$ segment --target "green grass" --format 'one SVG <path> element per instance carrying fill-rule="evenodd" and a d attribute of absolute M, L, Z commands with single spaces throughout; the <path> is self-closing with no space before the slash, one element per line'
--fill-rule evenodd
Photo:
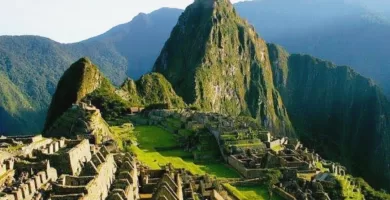
<path fill-rule="evenodd" d="M 364 199 L 364 196 L 359 191 L 357 192 L 352 191 L 354 190 L 355 186 L 350 185 L 350 183 L 347 179 L 352 177 L 348 175 L 344 177 L 340 176 L 336 176 L 336 179 L 340 182 L 342 189 L 342 194 L 345 198 L 346 199 L 353 199 L 355 200 Z"/>
<path fill-rule="evenodd" d="M 182 136 L 189 136 L 193 135 L 193 132 L 189 130 L 185 129 L 180 129 L 178 132 L 179 135 Z"/>
<path fill-rule="evenodd" d="M 267 186 L 240 186 L 236 187 L 229 184 L 223 184 L 226 190 L 231 194 L 232 194 L 240 200 L 268 200 L 269 198 L 269 194 Z M 271 199 L 274 200 L 281 200 L 283 199 L 275 194 L 274 193 Z"/>
<path fill-rule="evenodd" d="M 246 144 L 236 144 L 232 146 L 243 147 L 248 147 L 261 146 L 264 144 L 262 143 L 251 143 L 253 144 L 248 143 Z"/>
<path fill-rule="evenodd" d="M 129 140 L 135 141 L 136 140 L 135 133 L 134 135 L 132 124 L 128 123 L 125 123 L 119 126 L 111 126 L 110 129 L 112 131 L 114 139 L 117 142 L 119 149 L 123 150 L 124 149 L 124 145 L 123 142 Z"/>
<path fill-rule="evenodd" d="M 149 150 L 158 147 L 164 147 L 162 148 L 173 147 L 178 146 L 178 143 L 174 135 L 163 129 L 159 127 L 155 126 L 136 126 L 135 130 L 137 137 L 137 141 L 142 147 L 140 148 Z"/>
<path fill-rule="evenodd" d="M 284 146 L 280 145 L 278 145 L 271 148 L 271 149 L 276 152 L 282 151 L 284 148 Z"/>
<path fill-rule="evenodd" d="M 322 163 L 320 162 L 316 162 L 316 167 L 320 169 L 321 172 L 329 172 L 329 169 L 323 167 Z"/>
<path fill-rule="evenodd" d="M 182 125 L 181 121 L 180 120 L 180 119 L 169 118 L 167 119 L 166 120 L 171 127 L 176 129 L 180 129 Z"/>
<path fill-rule="evenodd" d="M 158 169 L 162 166 L 171 163 L 177 168 L 184 168 L 195 174 L 208 174 L 222 178 L 238 178 L 239 174 L 228 166 L 221 163 L 204 163 L 200 164 L 194 162 L 191 152 L 185 151 L 177 147 L 178 143 L 174 135 L 157 126 L 138 126 L 134 130 L 139 146 L 131 146 L 130 150 L 136 154 L 139 160 L 148 166 L 153 169 Z M 159 150 L 159 148 L 169 148 L 166 150 Z"/>
<path fill-rule="evenodd" d="M 313 177 L 317 174 L 315 173 L 299 173 L 297 174 L 298 178 L 300 178 L 304 179 L 308 181 L 311 181 L 312 177 Z"/>

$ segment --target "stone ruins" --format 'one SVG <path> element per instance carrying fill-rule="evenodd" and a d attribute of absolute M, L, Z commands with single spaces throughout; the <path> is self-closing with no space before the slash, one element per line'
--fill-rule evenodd
<path fill-rule="evenodd" d="M 269 131 L 262 130 L 250 121 L 241 120 L 215 113 L 205 113 L 187 110 L 154 110 L 145 114 L 147 119 L 135 121 L 133 123 L 158 125 L 172 132 L 172 127 L 167 127 L 165 121 L 170 118 L 176 119 L 182 122 L 182 127 L 191 130 L 201 129 L 206 130 L 215 138 L 220 148 L 220 151 L 225 161 L 241 174 L 247 180 L 262 178 L 266 177 L 269 169 L 279 169 L 282 173 L 282 177 L 277 184 L 274 185 L 272 190 L 285 199 L 330 199 L 329 195 L 325 192 L 325 188 L 331 190 L 332 187 L 336 187 L 336 176 L 346 176 L 346 168 L 336 163 L 330 162 L 323 159 L 315 152 L 304 147 L 298 140 L 285 137 L 273 137 Z"/>
<path fill-rule="evenodd" d="M 50 131 L 67 132 L 67 138 L 45 138 L 40 135 L 32 136 L 24 136 L 0 137 L 0 200 L 113 200 L 136 200 L 140 199 L 163 200 L 186 200 L 207 199 L 212 200 L 237 199 L 219 180 L 205 175 L 195 175 L 184 169 L 176 169 L 170 164 L 163 166 L 159 169 L 150 169 L 137 160 L 136 156 L 130 153 L 121 152 L 113 140 L 107 136 L 111 134 L 107 124 L 101 117 L 99 110 L 86 104 L 81 103 L 73 106 L 70 111 L 79 114 L 75 115 L 64 114 Z M 144 124 L 160 126 L 174 134 L 186 134 L 181 130 L 200 131 L 207 134 L 200 135 L 205 144 L 195 147 L 207 151 L 212 145 L 206 141 L 215 140 L 218 145 L 214 145 L 222 157 L 221 161 L 229 165 L 241 174 L 242 178 L 233 180 L 225 180 L 234 185 L 255 185 L 269 183 L 273 173 L 277 172 L 281 174 L 269 188 L 269 195 L 276 194 L 284 199 L 291 200 L 322 199 L 327 200 L 331 199 L 329 194 L 337 183 L 336 178 L 346 176 L 346 168 L 338 164 L 324 160 L 317 153 L 304 147 L 298 140 L 285 137 L 273 137 L 271 133 L 258 127 L 255 122 L 245 119 L 234 118 L 214 113 L 204 113 L 187 110 L 149 110 L 141 113 L 143 117 L 132 120 L 135 125 Z M 206 155 L 201 155 L 194 153 L 194 159 L 214 159 Z M 349 182 L 353 187 L 356 183 Z"/>
<path fill-rule="evenodd" d="M 1 137 L 0 160 L 0 200 L 38 200 L 42 199 L 63 200 L 105 200 L 163 199 L 172 200 L 197 199 L 195 197 L 199 192 L 204 198 L 222 200 L 221 195 L 212 187 L 213 183 L 211 179 L 204 176 L 196 176 L 182 169 L 175 169 L 170 165 L 164 166 L 159 170 L 152 170 L 138 162 L 135 156 L 128 153 L 122 153 L 117 150 L 109 151 L 110 147 L 92 144 L 86 139 L 81 140 L 59 139 L 47 139 L 40 136 L 12 137 Z M 16 144 L 22 146 L 19 150 L 13 150 Z"/>

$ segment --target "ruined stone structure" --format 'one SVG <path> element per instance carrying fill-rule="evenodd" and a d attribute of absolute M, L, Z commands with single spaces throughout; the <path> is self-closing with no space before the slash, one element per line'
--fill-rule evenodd
<path fill-rule="evenodd" d="M 0 160 L 0 200 L 19 200 L 60 199 L 64 200 L 75 199 L 91 200 L 100 199 L 139 199 L 138 190 L 138 163 L 135 157 L 129 154 L 109 152 L 104 145 L 98 145 L 90 144 L 88 140 L 77 140 L 55 139 L 40 148 L 35 149 L 27 156 L 22 153 L 5 157 Z M 29 143 L 35 142 L 33 137 L 29 138 L 22 138 L 28 147 Z M 2 136 L 3 143 L 11 141 Z M 19 138 L 12 138 L 12 141 L 19 141 Z M 41 137 L 40 141 L 46 140 Z"/>
<path fill-rule="evenodd" d="M 274 138 L 270 132 L 262 130 L 251 121 L 241 120 L 216 113 L 205 113 L 189 110 L 152 110 L 148 112 L 147 119 L 149 124 L 158 125 L 164 127 L 167 118 L 178 120 L 184 125 L 186 130 L 195 130 L 199 129 L 206 130 L 216 139 L 222 156 L 226 162 L 238 171 L 241 175 L 247 179 L 267 178 L 269 169 L 277 169 L 284 172 L 280 183 L 276 184 L 272 190 L 284 199 L 331 199 L 324 190 L 316 191 L 323 186 L 318 186 L 318 184 L 324 184 L 324 188 L 330 189 L 335 186 L 334 176 L 345 176 L 346 172 L 346 168 L 336 163 L 329 162 L 324 160 L 315 152 L 304 147 L 299 140 L 291 138 L 283 137 Z M 329 171 L 329 173 L 321 173 L 324 169 Z M 317 168 L 318 164 L 322 165 L 321 169 Z M 163 191 L 168 194 L 168 189 Z"/>
<path fill-rule="evenodd" d="M 90 142 L 94 144 L 99 144 L 111 139 L 111 132 L 107 123 L 102 117 L 100 110 L 95 107 L 91 105 L 86 103 L 80 102 L 81 103 L 75 104 L 65 112 L 62 116 L 57 119 L 49 129 L 45 131 L 45 135 L 58 138 L 62 137 L 66 137 L 70 139 L 80 139 L 80 137 L 89 139 L 90 137 Z"/>
<path fill-rule="evenodd" d="M 87 162 L 85 166 L 82 170 L 79 176 L 66 175 L 62 175 L 53 186 L 53 192 L 51 195 L 51 199 L 68 199 L 69 196 L 82 196 L 84 200 L 104 199 L 108 196 L 109 190 L 111 186 L 115 179 L 115 174 L 117 170 L 117 166 L 113 155 L 108 152 L 107 151 L 104 146 L 97 151 L 93 154 L 91 159 Z"/>
<path fill-rule="evenodd" d="M 108 148 L 104 145 L 90 144 L 88 139 L 78 140 L 62 139 L 51 139 L 50 142 L 34 150 L 27 156 L 23 154 L 14 155 L 8 153 L 0 159 L 0 200 L 43 200 L 47 199 L 56 200 L 115 200 L 164 199 L 170 200 L 213 199 L 220 200 L 224 199 L 217 190 L 215 180 L 205 176 L 196 176 L 182 169 L 175 169 L 170 165 L 164 166 L 158 170 L 151 170 L 137 161 L 136 157 L 128 153 L 121 153 L 116 149 Z M 27 146 L 35 141 L 31 138 L 23 138 Z M 47 139 L 41 137 L 38 141 L 43 141 Z M 11 141 L 19 141 L 19 137 L 14 139 Z M 2 136 L 3 142 L 7 139 Z"/>
<path fill-rule="evenodd" d="M 47 160 L 39 162 L 32 162 L 17 160 L 8 160 L 6 164 L 8 171 L 12 173 L 5 177 L 8 179 L 1 183 L 3 190 L 3 195 L 0 199 L 3 200 L 24 200 L 43 199 L 43 194 L 39 191 L 45 190 L 48 186 L 47 184 L 57 179 L 57 173 L 56 169 L 50 166 L 50 162 Z"/>
<path fill-rule="evenodd" d="M 167 199 L 168 200 L 188 200 L 201 199 L 220 200 L 224 199 L 219 193 L 214 186 L 216 184 L 215 180 L 207 176 L 199 176 L 193 175 L 187 171 L 180 169 L 174 169 L 171 165 L 167 165 L 160 170 L 150 170 L 146 168 L 142 169 L 140 176 L 141 177 L 140 184 L 141 188 L 140 192 L 140 196 L 145 198 L 149 198 L 153 200 Z"/>

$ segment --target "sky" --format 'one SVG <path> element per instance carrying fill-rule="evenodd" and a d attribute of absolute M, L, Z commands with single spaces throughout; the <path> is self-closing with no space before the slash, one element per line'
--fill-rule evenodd
<path fill-rule="evenodd" d="M 37 35 L 47 37 L 59 42 L 66 43 L 77 42 L 100 34 L 117 25 L 128 22 L 140 12 L 149 13 L 162 7 L 183 8 L 192 3 L 194 0 L 0 0 L 0 35 Z M 233 4 L 240 0 L 232 0 Z"/>

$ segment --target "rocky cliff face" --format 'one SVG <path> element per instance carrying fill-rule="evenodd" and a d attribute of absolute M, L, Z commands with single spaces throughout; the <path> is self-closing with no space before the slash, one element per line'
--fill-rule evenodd
<path fill-rule="evenodd" d="M 372 81 L 361 76 L 348 67 L 340 66 L 306 55 L 289 54 L 279 46 L 269 44 L 269 52 L 274 74 L 274 83 L 280 92 L 288 111 L 290 117 L 304 143 L 318 150 L 320 154 L 339 161 L 356 175 L 362 176 L 372 185 L 379 188 L 390 188 L 390 116 L 389 103 L 381 91 Z"/>
<path fill-rule="evenodd" d="M 171 34 L 154 66 L 154 71 L 162 73 L 172 84 L 178 95 L 182 96 L 186 103 L 194 104 L 207 111 L 219 112 L 234 115 L 251 115 L 261 121 L 262 125 L 281 135 L 293 135 L 293 129 L 282 101 L 278 92 L 274 87 L 271 67 L 266 43 L 258 37 L 253 27 L 239 17 L 233 7 L 228 0 L 197 0 L 185 10 Z"/>
<path fill-rule="evenodd" d="M 75 103 L 79 103 L 84 97 L 93 92 L 101 86 L 103 82 L 107 82 L 106 78 L 102 75 L 96 66 L 87 58 L 82 58 L 76 62 L 67 70 L 65 72 L 58 83 L 56 91 L 52 99 L 47 116 L 45 126 L 45 130 L 47 130 L 63 113 Z"/>
<path fill-rule="evenodd" d="M 143 76 L 136 82 L 131 79 L 127 79 L 122 86 L 118 93 L 125 99 L 129 101 L 133 105 L 142 105 L 147 106 L 153 104 L 167 104 L 173 107 L 177 107 L 182 108 L 185 106 L 183 99 L 176 94 L 170 83 L 166 80 L 164 76 L 158 73 L 150 73 Z"/>

